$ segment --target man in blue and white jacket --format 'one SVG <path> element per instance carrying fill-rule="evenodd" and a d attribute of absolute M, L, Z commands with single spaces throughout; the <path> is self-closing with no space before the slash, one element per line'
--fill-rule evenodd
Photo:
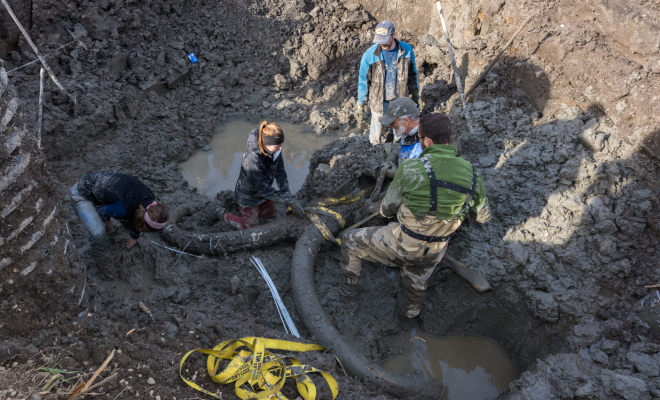
<path fill-rule="evenodd" d="M 406 97 L 410 95 L 416 104 L 419 100 L 419 91 L 417 81 L 417 73 L 413 49 L 409 44 L 397 40 L 394 24 L 390 21 L 386 20 L 377 25 L 374 40 L 375 45 L 371 47 L 363 54 L 360 65 L 358 89 L 357 108 L 355 115 L 358 122 L 362 121 L 364 105 L 368 105 L 371 110 L 371 121 L 369 139 L 372 144 L 380 144 L 383 127 L 379 120 L 387 109 L 390 101 L 400 97 Z"/>

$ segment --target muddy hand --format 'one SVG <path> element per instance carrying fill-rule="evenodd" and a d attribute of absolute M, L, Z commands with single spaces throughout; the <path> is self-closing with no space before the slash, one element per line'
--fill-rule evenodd
<path fill-rule="evenodd" d="M 290 204 L 291 210 L 294 215 L 299 218 L 303 218 L 305 217 L 305 213 L 302 206 L 300 204 L 297 200 L 293 199 L 292 203 Z"/>
<path fill-rule="evenodd" d="M 126 247 L 128 249 L 132 249 L 136 243 L 137 241 L 137 240 L 130 237 Z"/>

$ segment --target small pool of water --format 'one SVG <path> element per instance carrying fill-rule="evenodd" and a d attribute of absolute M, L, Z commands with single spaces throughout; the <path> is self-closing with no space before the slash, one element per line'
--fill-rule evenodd
<path fill-rule="evenodd" d="M 196 153 L 186 161 L 180 164 L 184 179 L 201 193 L 212 196 L 223 190 L 234 190 L 240 172 L 242 156 L 246 150 L 246 143 L 249 132 L 253 129 L 258 129 L 261 120 L 254 122 L 249 121 L 246 117 L 238 117 L 217 125 L 210 143 L 211 151 L 200 151 Z M 282 152 L 291 192 L 296 193 L 301 187 L 304 182 L 309 171 L 309 161 L 313 153 L 337 138 L 332 136 L 318 136 L 314 134 L 303 133 L 303 125 L 274 121 L 281 126 L 285 135 L 285 141 Z"/>
<path fill-rule="evenodd" d="M 387 370 L 399 374 L 410 374 L 430 380 L 442 380 L 446 387 L 442 400 L 478 400 L 495 399 L 508 387 L 509 383 L 518 377 L 518 370 L 506 352 L 492 340 L 483 337 L 470 335 L 447 335 L 440 338 L 429 336 L 416 327 L 409 334 L 393 337 L 393 345 L 402 349 L 403 353 L 385 360 L 382 366 Z"/>

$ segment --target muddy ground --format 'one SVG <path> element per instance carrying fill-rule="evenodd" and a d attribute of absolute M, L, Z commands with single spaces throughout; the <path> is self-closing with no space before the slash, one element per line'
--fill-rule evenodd
<path fill-rule="evenodd" d="M 18 112 L 2 130 L 2 143 L 19 143 L 1 154 L 0 208 L 4 209 L 22 192 L 20 206 L 2 219 L 0 254 L 0 398 L 61 398 L 70 385 L 64 382 L 48 394 L 38 394 L 50 376 L 36 367 L 45 365 L 91 375 L 112 349 L 120 350 L 102 376 L 117 372 L 119 376 L 102 387 L 103 399 L 130 399 L 138 397 L 193 398 L 198 395 L 178 378 L 176 365 L 186 350 L 211 347 L 223 340 L 253 335 L 287 339 L 265 283 L 248 260 L 252 254 L 265 263 L 305 341 L 311 342 L 291 296 L 289 264 L 295 243 L 201 258 L 175 254 L 152 243 L 166 244 L 160 234 L 145 234 L 131 252 L 123 249 L 129 232 L 122 228 L 113 237 L 112 280 L 104 280 L 87 252 L 87 235 L 68 202 L 68 189 L 84 173 L 110 168 L 139 176 L 170 207 L 195 206 L 200 210 L 178 225 L 194 233 L 230 231 L 216 216 L 218 207 L 232 208 L 230 192 L 209 200 L 188 186 L 176 165 L 207 145 L 215 124 L 234 114 L 307 123 L 310 134 L 336 135 L 359 131 L 353 118 L 359 57 L 370 44 L 378 20 L 392 18 L 401 38 L 415 46 L 424 111 L 441 110 L 450 113 L 460 153 L 482 171 L 494 217 L 488 225 L 466 224 L 451 242 L 448 252 L 487 277 L 495 290 L 480 296 L 459 278 L 442 270 L 433 278 L 420 320 L 428 334 L 473 333 L 491 337 L 508 351 L 523 374 L 502 397 L 514 399 L 589 398 L 660 398 L 660 351 L 657 291 L 644 287 L 658 283 L 658 162 L 660 44 L 657 33 L 658 4 L 648 1 L 595 1 L 577 5 L 561 1 L 448 1 L 444 4 L 461 71 L 469 85 L 528 14 L 536 17 L 470 100 L 474 133 L 465 124 L 438 19 L 431 4 L 284 0 L 257 2 L 144 1 L 118 0 L 59 2 L 11 0 L 12 6 L 66 90 L 76 96 L 75 105 L 46 78 L 41 150 L 36 135 L 39 69 L 35 57 L 4 11 L 0 15 L 0 54 L 12 85 L 0 100 L 2 117 L 15 97 Z M 348 315 L 338 304 L 339 251 L 328 243 L 315 263 L 317 292 L 334 323 L 369 358 L 377 363 L 398 351 L 385 339 L 399 330 L 393 317 L 399 278 L 381 265 L 365 265 L 360 310 Z M 379 164 L 392 156 L 380 147 L 372 148 L 360 133 L 353 133 L 315 153 L 299 200 L 346 193 L 373 185 Z M 337 377 L 343 399 L 389 399 L 380 389 L 344 376 L 331 355 L 317 352 L 299 358 Z M 226 398 L 234 398 L 233 389 L 210 384 L 200 355 L 184 371 Z M 346 219 L 360 219 L 362 206 L 357 203 Z M 140 300 L 152 310 L 154 321 L 137 306 Z M 192 65 L 185 56 L 193 51 L 200 61 Z M 293 384 L 285 394 L 295 397 Z"/>

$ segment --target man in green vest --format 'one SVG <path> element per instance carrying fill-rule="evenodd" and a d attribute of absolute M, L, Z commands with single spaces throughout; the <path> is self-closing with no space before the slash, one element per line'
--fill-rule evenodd
<path fill-rule="evenodd" d="M 380 212 L 384 217 L 397 217 L 398 222 L 393 222 L 386 226 L 356 229 L 344 235 L 341 246 L 342 252 L 341 266 L 344 276 L 340 282 L 339 293 L 349 302 L 354 303 L 359 293 L 358 280 L 362 269 L 361 262 L 365 260 L 400 268 L 402 284 L 402 289 L 397 308 L 397 317 L 404 327 L 410 326 L 413 319 L 419 314 L 431 274 L 444 256 L 450 235 L 457 230 L 468 213 L 476 222 L 485 223 L 490 219 L 489 205 L 481 175 L 467 160 L 456 156 L 456 148 L 450 145 L 451 133 L 451 122 L 445 114 L 435 113 L 423 116 L 419 121 L 419 136 L 423 150 L 419 158 L 407 159 L 398 168 L 394 179 L 381 203 Z"/>

